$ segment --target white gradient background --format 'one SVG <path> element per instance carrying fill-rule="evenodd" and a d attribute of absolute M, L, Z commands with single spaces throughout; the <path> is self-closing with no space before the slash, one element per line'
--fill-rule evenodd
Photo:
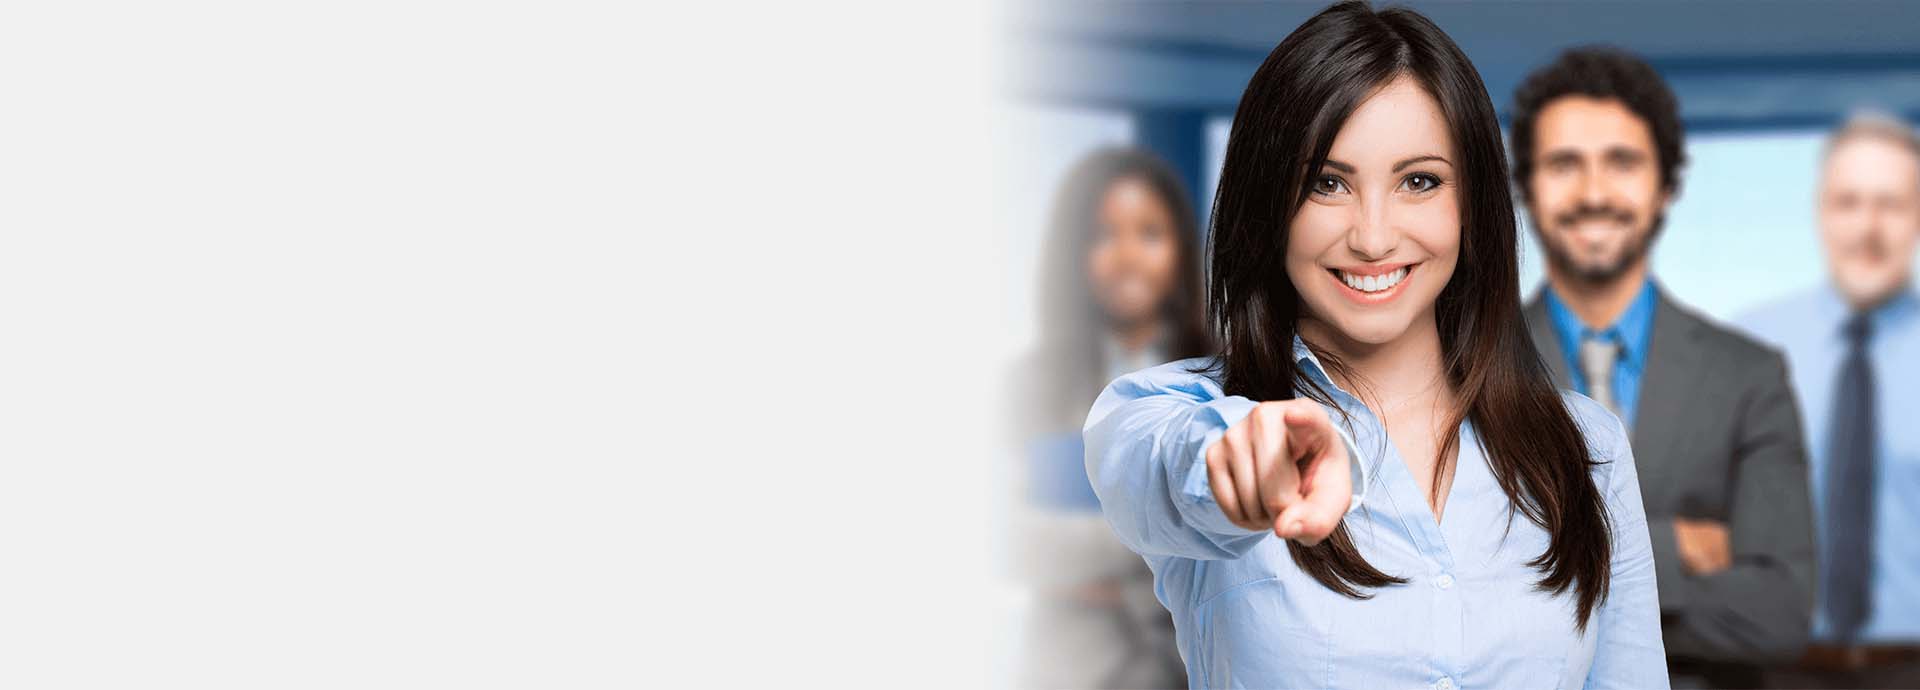
<path fill-rule="evenodd" d="M 983 292 L 997 258 L 988 216 L 985 15 L 976 5 L 540 2 L 137 3 L 81 1 L 0 8 L 0 564 L 0 688 L 563 688 L 873 686 L 982 687 L 986 664 L 984 439 L 994 301 Z"/>

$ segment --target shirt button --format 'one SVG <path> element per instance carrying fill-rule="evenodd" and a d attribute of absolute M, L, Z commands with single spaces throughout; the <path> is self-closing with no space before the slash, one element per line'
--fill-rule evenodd
<path fill-rule="evenodd" d="M 1453 577 L 1449 574 L 1441 574 L 1436 580 L 1436 585 L 1443 590 L 1449 589 L 1454 585 L 1455 581 Z M 1447 679 L 1441 679 L 1445 682 L 1450 683 Z M 1444 686 L 1441 690 L 1446 690 Z"/>
<path fill-rule="evenodd" d="M 1436 690 L 1453 690 L 1454 684 L 1452 680 L 1448 677 L 1443 677 L 1433 685 Z"/>

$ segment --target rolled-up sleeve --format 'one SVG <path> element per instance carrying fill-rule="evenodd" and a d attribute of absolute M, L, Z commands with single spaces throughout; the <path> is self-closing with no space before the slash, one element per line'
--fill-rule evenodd
<path fill-rule="evenodd" d="M 1597 612 L 1596 648 L 1586 683 L 1586 688 L 1669 688 L 1653 553 L 1633 455 L 1624 424 L 1596 404 L 1582 399 L 1590 407 L 1578 414 L 1591 441 L 1596 459 L 1606 463 L 1604 490 L 1612 535 L 1612 560 L 1608 595 Z"/>
<path fill-rule="evenodd" d="M 1225 395 L 1211 377 L 1193 371 L 1203 360 L 1184 360 L 1130 374 L 1111 383 L 1095 402 L 1084 429 L 1087 471 L 1104 515 L 1121 542 L 1141 555 L 1213 560 L 1238 558 L 1272 533 L 1268 530 L 1249 530 L 1233 524 L 1214 500 L 1205 463 L 1206 450 L 1230 427 L 1245 417 L 1258 403 L 1243 397 Z M 1361 505 L 1369 474 L 1348 433 L 1335 425 L 1349 453 L 1354 492 L 1348 512 Z"/>

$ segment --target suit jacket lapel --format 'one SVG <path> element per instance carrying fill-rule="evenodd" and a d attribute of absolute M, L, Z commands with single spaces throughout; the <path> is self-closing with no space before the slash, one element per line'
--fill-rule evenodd
<path fill-rule="evenodd" d="M 1550 289 L 1544 286 L 1524 308 L 1524 313 L 1532 338 L 1539 353 L 1543 358 L 1552 375 L 1556 387 L 1569 390 L 1573 388 L 1565 353 L 1558 337 L 1553 328 L 1544 299 L 1544 290 Z"/>
<path fill-rule="evenodd" d="M 1652 334 L 1638 393 L 1638 407 L 1630 432 L 1630 442 L 1635 455 L 1643 486 L 1652 489 L 1663 486 L 1661 479 L 1673 470 L 1670 449 L 1679 439 L 1684 427 L 1682 423 L 1701 374 L 1701 356 L 1696 339 L 1697 321 L 1690 315 L 1677 309 L 1656 284 L 1655 313 Z M 1569 390 L 1574 389 L 1566 356 L 1545 305 L 1543 288 L 1524 308 L 1529 331 L 1557 386 Z"/>
<path fill-rule="evenodd" d="M 1638 406 L 1631 432 L 1631 442 L 1644 487 L 1664 487 L 1668 482 L 1660 481 L 1678 469 L 1672 466 L 1680 459 L 1672 454 L 1673 446 L 1681 439 L 1693 396 L 1699 390 L 1704 362 L 1697 340 L 1698 320 L 1674 307 L 1663 292 L 1656 287 L 1655 315 L 1649 349 L 1638 393 Z"/>

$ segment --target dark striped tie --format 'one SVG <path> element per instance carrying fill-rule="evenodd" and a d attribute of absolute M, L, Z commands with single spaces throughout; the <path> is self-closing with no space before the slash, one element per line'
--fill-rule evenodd
<path fill-rule="evenodd" d="M 1869 613 L 1869 589 L 1873 539 L 1876 422 L 1873 374 L 1866 347 L 1872 331 L 1867 313 L 1856 313 L 1843 325 L 1848 347 L 1837 378 L 1830 418 L 1825 474 L 1825 520 L 1822 550 L 1823 572 L 1822 595 L 1836 642 L 1852 642 Z"/>

